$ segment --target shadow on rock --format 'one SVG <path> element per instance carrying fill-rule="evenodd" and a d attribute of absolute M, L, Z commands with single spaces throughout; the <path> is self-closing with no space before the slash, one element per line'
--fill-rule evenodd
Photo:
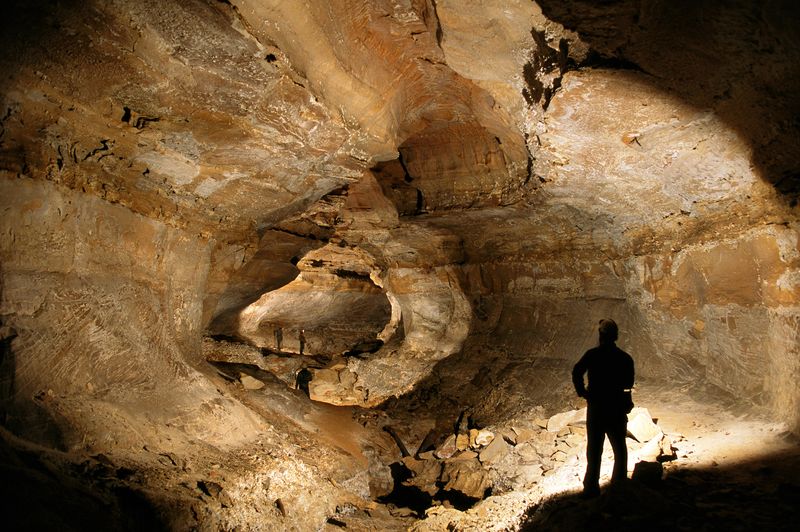
<path fill-rule="evenodd" d="M 641 480 L 632 480 L 620 486 L 606 488 L 599 497 L 584 499 L 580 493 L 557 495 L 543 501 L 528 509 L 521 527 L 523 531 L 560 531 L 605 530 L 612 531 L 664 530 L 795 530 L 800 514 L 800 448 L 749 461 L 706 468 L 671 468 L 662 479 L 653 476 L 652 470 L 642 469 Z"/>

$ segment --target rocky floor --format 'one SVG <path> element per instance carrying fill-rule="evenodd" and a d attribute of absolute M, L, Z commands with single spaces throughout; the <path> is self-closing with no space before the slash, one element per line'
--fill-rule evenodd
<path fill-rule="evenodd" d="M 800 506 L 800 446 L 780 423 L 768 422 L 738 408 L 714 390 L 643 383 L 639 386 L 629 428 L 630 467 L 634 479 L 619 489 L 604 488 L 602 496 L 587 501 L 580 497 L 585 429 L 579 408 L 542 418 L 550 404 L 495 425 L 479 426 L 464 416 L 443 429 L 451 435 L 435 438 L 443 424 L 428 413 L 410 411 L 392 418 L 385 411 L 333 406 L 311 401 L 251 363 L 215 363 L 227 392 L 272 422 L 267 435 L 245 448 L 225 452 L 182 441 L 143 449 L 102 452 L 53 451 L 31 445 L 3 431 L 2 501 L 15 529 L 55 528 L 66 529 L 110 528 L 124 530 L 211 529 L 378 530 L 715 530 L 794 529 Z M 607 445 L 601 481 L 607 482 L 612 462 Z"/>

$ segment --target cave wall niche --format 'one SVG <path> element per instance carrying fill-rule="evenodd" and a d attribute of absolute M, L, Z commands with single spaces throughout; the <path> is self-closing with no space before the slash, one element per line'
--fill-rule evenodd
<path fill-rule="evenodd" d="M 340 270 L 335 273 L 313 272 L 302 272 L 295 280 L 276 290 L 266 293 L 240 312 L 235 333 L 255 346 L 277 350 L 275 343 L 275 331 L 280 327 L 284 338 L 282 350 L 299 353 L 299 332 L 303 329 L 305 338 L 304 355 L 324 357 L 330 359 L 336 356 L 360 354 L 374 348 L 380 334 L 385 328 L 391 316 L 391 305 L 385 293 L 368 279 L 354 272 Z"/>

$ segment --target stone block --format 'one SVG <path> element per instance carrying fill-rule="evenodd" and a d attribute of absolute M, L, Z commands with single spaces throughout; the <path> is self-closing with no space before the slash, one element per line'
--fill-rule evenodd
<path fill-rule="evenodd" d="M 494 463 L 500 461 L 509 451 L 510 447 L 503 438 L 496 438 L 491 441 L 487 447 L 482 450 L 479 456 L 481 463 Z"/>
<path fill-rule="evenodd" d="M 530 440 L 539 432 L 537 429 L 526 427 L 521 427 L 514 426 L 512 429 L 516 436 L 515 440 L 517 445 L 524 443 Z M 546 421 L 545 419 L 544 424 L 542 428 L 546 428 Z"/>
<path fill-rule="evenodd" d="M 516 446 L 514 450 L 517 455 L 522 462 L 532 463 L 533 462 L 539 462 L 540 458 L 540 455 L 532 444 L 528 442 L 528 443 L 523 444 Z"/>
<path fill-rule="evenodd" d="M 483 429 L 478 431 L 475 437 L 475 443 L 477 447 L 483 447 L 489 445 L 495 438 L 495 434 L 489 430 Z"/>
<path fill-rule="evenodd" d="M 258 390 L 264 388 L 265 384 L 261 381 L 255 378 L 245 374 L 240 374 L 240 381 L 245 389 L 250 390 Z"/>
<path fill-rule="evenodd" d="M 454 455 L 449 459 L 452 461 L 457 461 L 472 460 L 478 457 L 478 453 L 469 450 L 465 450 L 458 453 Z"/>
<path fill-rule="evenodd" d="M 660 435 L 661 431 L 653 421 L 649 411 L 645 408 L 634 408 L 628 416 L 628 421 L 627 428 L 629 436 L 641 443 L 647 442 Z"/>
<path fill-rule="evenodd" d="M 444 464 L 441 476 L 441 480 L 444 484 L 444 491 L 450 490 L 459 492 L 468 497 L 478 499 L 482 499 L 487 490 L 492 486 L 492 482 L 487 472 L 476 459 L 467 461 L 449 461 Z"/>
<path fill-rule="evenodd" d="M 658 484 L 662 480 L 663 472 L 663 466 L 658 462 L 641 461 L 635 465 L 631 478 L 632 480 L 640 482 L 651 487 Z"/>
<path fill-rule="evenodd" d="M 474 448 L 478 447 L 477 443 L 476 442 L 476 438 L 478 434 L 479 431 L 476 429 L 470 429 L 469 432 L 469 446 L 470 448 Z"/>
<path fill-rule="evenodd" d="M 445 440 L 435 451 L 434 453 L 436 457 L 441 459 L 450 458 L 456 451 L 456 437 L 454 434 L 450 434 Z"/>
<path fill-rule="evenodd" d="M 541 480 L 544 472 L 542 466 L 539 464 L 530 464 L 519 466 L 517 470 L 517 474 L 514 479 L 513 482 L 515 489 L 528 489 Z"/>
<path fill-rule="evenodd" d="M 574 410 L 557 414 L 549 418 L 547 425 L 547 431 L 557 433 L 567 426 L 581 422 L 585 423 L 586 417 L 586 407 L 578 410 Z"/>
<path fill-rule="evenodd" d="M 497 436 L 502 437 L 508 443 L 513 446 L 517 445 L 517 434 L 512 430 L 507 428 L 499 430 Z"/>

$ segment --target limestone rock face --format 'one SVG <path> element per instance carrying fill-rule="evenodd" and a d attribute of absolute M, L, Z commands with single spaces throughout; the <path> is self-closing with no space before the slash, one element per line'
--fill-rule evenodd
<path fill-rule="evenodd" d="M 339 507 L 362 510 L 371 485 L 388 492 L 391 442 L 381 430 L 386 417 L 412 415 L 436 430 L 460 417 L 482 428 L 581 409 L 567 376 L 575 360 L 596 342 L 596 321 L 610 316 L 620 324 L 620 346 L 633 355 L 639 380 L 685 387 L 706 386 L 728 395 L 734 408 L 782 420 L 800 431 L 800 225 L 798 217 L 800 142 L 800 16 L 794 2 L 701 2 L 687 6 L 656 0 L 608 2 L 529 0 L 229 0 L 14 1 L 4 11 L 0 48 L 0 421 L 5 433 L 78 457 L 102 454 L 140 474 L 140 490 L 160 494 L 164 516 L 177 507 L 175 528 L 236 528 L 263 517 L 265 528 L 320 529 Z M 453 488 L 481 496 L 489 485 L 460 464 L 447 474 Z M 516 433 L 529 459 L 557 452 L 531 434 Z M 295 386 L 300 369 L 310 370 L 309 397 Z M 443 439 L 434 446 L 444 457 L 462 443 Z M 193 467 L 169 457 L 191 456 Z M 319 502 L 308 493 L 324 484 Z"/>

